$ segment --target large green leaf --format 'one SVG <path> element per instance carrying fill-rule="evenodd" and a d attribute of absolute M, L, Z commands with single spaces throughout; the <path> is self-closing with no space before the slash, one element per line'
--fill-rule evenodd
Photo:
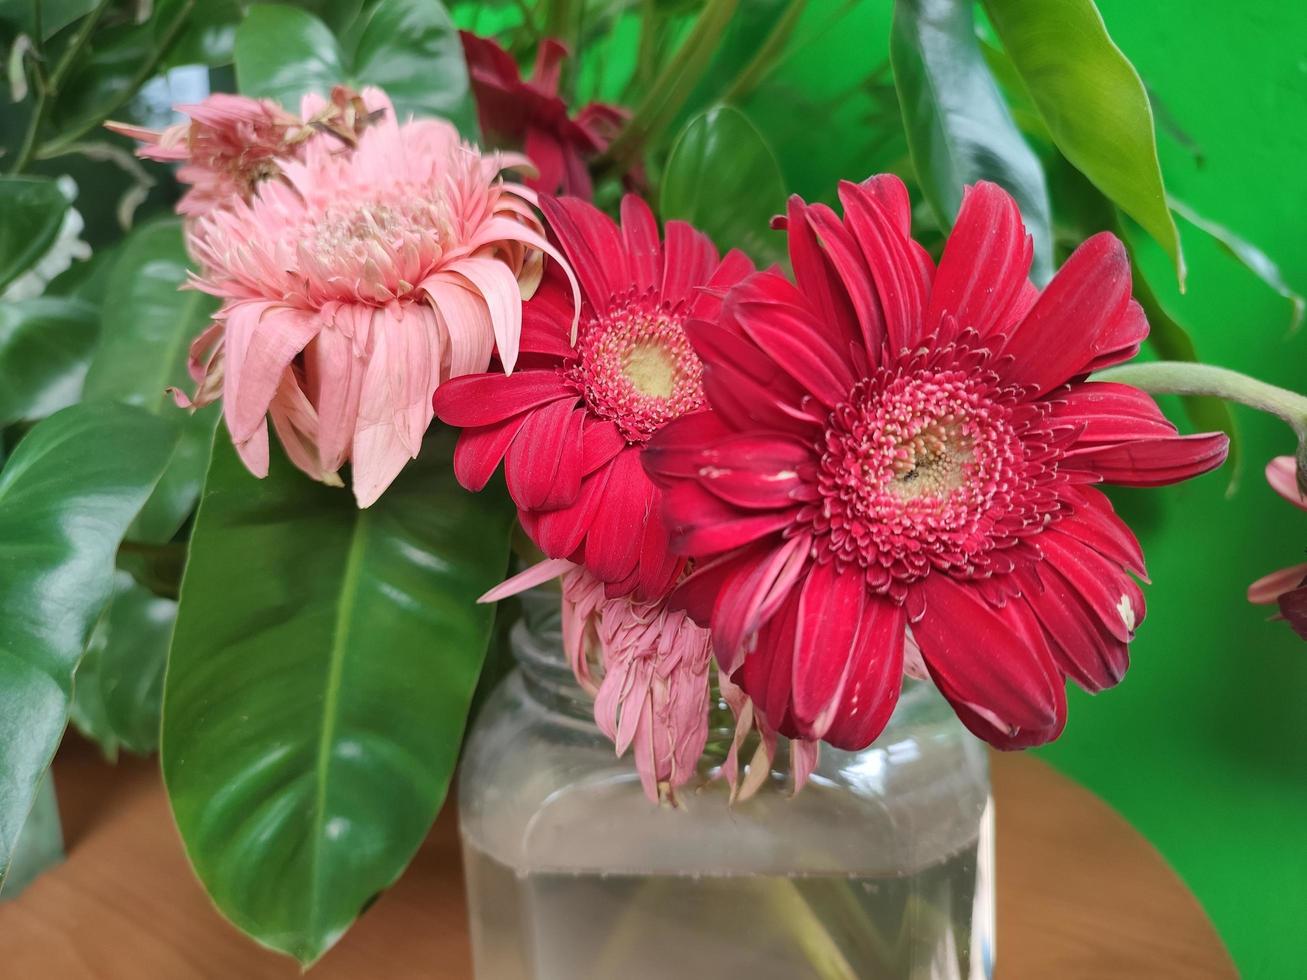
<path fill-rule="evenodd" d="M 355 54 L 353 76 L 357 83 L 381 86 L 389 94 L 401 119 L 409 115 L 443 117 L 454 123 L 466 134 L 476 134 L 475 113 L 469 90 L 467 69 L 459 36 L 444 6 L 436 0 L 382 0 L 372 10 L 363 28 Z"/>
<path fill-rule="evenodd" d="M 226 438 L 218 438 L 193 534 L 165 685 L 161 762 L 176 820 L 195 870 L 217 905 L 236 925 L 264 944 L 312 963 L 336 941 L 368 902 L 399 875 L 428 829 L 445 795 L 489 636 L 492 612 L 475 599 L 505 574 L 512 509 L 497 494 L 466 495 L 452 477 L 452 434 L 438 431 L 375 506 L 359 511 L 347 492 L 310 482 L 274 450 L 270 475 L 262 482 L 247 474 Z"/>
<path fill-rule="evenodd" d="M 302 94 L 312 91 L 325 96 L 334 84 L 377 85 L 385 88 L 394 103 L 397 115 L 440 116 L 450 119 L 465 133 L 475 133 L 475 122 L 461 42 L 444 6 L 436 0 L 381 0 L 368 11 L 353 57 L 344 52 L 329 28 L 307 11 L 280 5 L 259 5 L 251 8 L 236 34 L 235 59 L 239 87 L 244 94 L 275 99 L 295 109 Z"/>
<path fill-rule="evenodd" d="M 717 106 L 692 119 L 675 142 L 663 176 L 660 204 L 663 219 L 684 219 L 708 234 L 722 250 L 737 246 L 759 261 L 768 262 L 782 258 L 783 237 L 769 232 L 769 219 L 785 209 L 785 187 L 776 159 L 763 137 L 744 114 L 730 107 Z"/>
<path fill-rule="evenodd" d="M 54 243 L 70 202 L 52 179 L 40 177 L 4 176 L 0 178 L 0 260 L 0 291 L 37 261 Z"/>
<path fill-rule="evenodd" d="M 203 0 L 189 11 L 182 30 L 168 50 L 163 67 L 199 64 L 215 67 L 230 64 L 233 56 L 236 30 L 243 16 L 242 0 Z M 172 20 L 170 12 L 183 9 L 190 0 L 154 0 L 156 31 L 156 40 L 164 40 L 163 34 Z"/>
<path fill-rule="evenodd" d="M 177 609 L 176 601 L 152 595 L 128 574 L 120 571 L 115 578 L 114 595 L 102 624 L 93 637 L 88 657 L 93 654 L 98 658 L 98 692 L 105 719 L 114 736 L 130 751 L 142 754 L 154 751 L 158 746 L 165 665 Z"/>
<path fill-rule="evenodd" d="M 48 40 L 65 27 L 89 13 L 99 4 L 97 0 L 32 0 L 0 0 L 0 21 L 7 21 L 24 33 L 33 34 L 36 28 L 34 13 L 38 3 L 41 11 L 41 32 L 43 40 Z"/>
<path fill-rule="evenodd" d="M 1111 39 L 1093 0 L 982 0 L 995 29 L 1031 95 L 1057 147 L 1069 161 L 1095 184 L 1110 200 L 1138 222 L 1168 252 L 1183 285 L 1184 263 L 1179 237 L 1166 200 L 1156 147 L 1152 112 L 1144 86 L 1133 66 Z"/>
<path fill-rule="evenodd" d="M 0 303 L 0 427 L 22 420 L 39 420 L 77 400 L 96 341 L 99 326 L 96 308 L 80 300 L 50 297 L 41 297 L 22 301 Z"/>
<path fill-rule="evenodd" d="M 960 206 L 964 186 L 983 179 L 998 183 L 1014 195 L 1034 242 L 1033 278 L 1042 283 L 1052 274 L 1052 239 L 1047 184 L 1038 159 L 1021 136 L 984 59 L 976 34 L 971 0 L 896 0 L 891 37 L 891 60 L 912 161 L 924 193 L 946 228 L 952 223 Z"/>
<path fill-rule="evenodd" d="M 75 670 L 112 588 L 114 556 L 125 530 L 150 493 L 170 457 L 176 437 L 173 425 L 128 405 L 81 405 L 66 409 L 39 423 L 20 443 L 0 474 L 0 882 L 39 785 L 66 725 Z"/>
<path fill-rule="evenodd" d="M 237 31 L 234 50 L 234 57 L 238 84 L 242 93 L 248 96 L 275 99 L 293 111 L 298 109 L 301 95 L 311 91 L 326 96 L 333 85 L 346 82 L 347 71 L 338 45 L 330 29 L 313 15 L 295 8 L 281 5 L 257 5 L 251 7 Z"/>
<path fill-rule="evenodd" d="M 120 400 L 183 421 L 176 455 L 129 536 L 136 540 L 163 542 L 172 537 L 195 505 L 208 461 L 209 446 L 218 414 L 216 405 L 187 416 L 167 392 L 168 387 L 188 388 L 192 385 L 186 368 L 190 343 L 205 328 L 218 304 L 213 297 L 194 289 L 183 290 L 189 265 L 180 221 L 169 219 L 137 228 L 122 244 L 103 306 L 100 344 L 86 378 L 84 398 Z"/>

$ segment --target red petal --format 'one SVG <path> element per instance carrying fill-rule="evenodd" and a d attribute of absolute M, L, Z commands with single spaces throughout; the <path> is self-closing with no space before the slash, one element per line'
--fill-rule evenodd
<path fill-rule="evenodd" d="M 1105 231 L 1088 239 L 1070 256 L 1039 297 L 1029 314 L 1012 331 L 1001 353 L 1010 354 L 1015 360 L 1000 370 L 1005 381 L 1032 386 L 1036 395 L 1044 393 L 1083 373 L 1098 355 L 1119 348 L 1119 321 L 1129 317 L 1131 278 L 1129 259 L 1121 242 Z"/>
<path fill-rule="evenodd" d="M 682 221 L 668 221 L 665 226 L 664 267 L 661 295 L 665 302 L 673 303 L 693 298 L 693 290 L 707 283 L 718 263 L 718 252 L 707 236 Z"/>
<path fill-rule="evenodd" d="M 1076 373 L 1089 374 L 1133 358 L 1139 351 L 1149 332 L 1149 325 L 1145 314 L 1139 303 L 1132 299 L 1127 305 L 1125 313 L 1110 324 L 1100 339 L 1101 350 Z"/>
<path fill-rule="evenodd" d="M 732 249 L 725 257 L 704 286 L 696 291 L 687 309 L 687 318 L 715 321 L 719 317 L 723 296 L 733 287 L 755 272 L 755 267 L 752 260 L 737 249 Z"/>
<path fill-rule="evenodd" d="M 896 706 L 903 683 L 903 673 L 906 614 L 901 606 L 879 599 L 868 603 L 856 646 L 850 653 L 848 676 L 841 700 L 823 739 L 836 747 L 857 752 L 869 745 L 881 734 Z"/>
<path fill-rule="evenodd" d="M 477 492 L 483 489 L 502 460 L 514 438 L 528 417 L 524 413 L 501 423 L 488 426 L 465 429 L 460 434 L 455 450 L 453 463 L 456 477 L 461 485 L 470 491 Z"/>
<path fill-rule="evenodd" d="M 1129 642 L 1146 614 L 1142 594 L 1137 584 L 1123 568 L 1071 534 L 1061 532 L 1060 522 L 1048 528 L 1038 539 L 1046 564 L 1055 569 L 1086 602 L 1109 633 L 1123 642 Z"/>
<path fill-rule="evenodd" d="M 582 480 L 579 494 L 572 505 L 544 512 L 520 512 L 519 517 L 524 529 L 539 548 L 550 558 L 573 558 L 581 544 L 593 523 L 607 486 L 611 467 L 604 467 Z"/>
<path fill-rule="evenodd" d="M 799 469 L 812 461 L 812 452 L 807 446 L 782 437 L 763 435 L 744 435 L 724 439 L 701 451 L 694 475 L 702 486 L 727 503 L 749 510 L 791 508 L 797 501 L 811 496 L 808 485 L 800 478 Z"/>
<path fill-rule="evenodd" d="M 555 193 L 564 182 L 564 176 L 567 170 L 563 145 L 553 131 L 534 125 L 528 125 L 523 148 L 526 154 L 536 166 L 538 174 L 525 180 L 526 185 L 544 193 Z"/>
<path fill-rule="evenodd" d="M 1013 310 L 1019 310 L 1025 293 L 1033 254 L 1032 240 L 1024 225 L 1017 204 L 1007 192 L 997 185 L 983 180 L 965 189 L 957 219 L 949 236 L 937 270 L 925 320 L 927 334 L 942 327 L 945 316 L 951 315 L 960 329 L 974 328 L 983 339 L 1006 331 L 1015 321 Z"/>
<path fill-rule="evenodd" d="M 664 515 L 670 530 L 673 550 L 680 554 L 698 557 L 716 554 L 734 549 L 780 530 L 792 524 L 798 506 L 786 510 L 764 511 L 744 511 L 711 494 L 695 482 L 678 482 L 663 492 Z"/>
<path fill-rule="evenodd" d="M 845 344 L 861 341 L 861 333 L 852 305 L 826 254 L 819 245 L 815 234 L 806 217 L 809 206 L 796 194 L 789 199 L 787 210 L 788 246 L 795 282 L 822 322 L 828 324 L 833 334 L 842 337 Z"/>
<path fill-rule="evenodd" d="M 722 583 L 711 617 L 715 653 L 721 666 L 728 674 L 734 671 L 749 639 L 773 616 L 794 589 L 809 561 L 810 540 L 805 536 L 796 536 L 774 547 L 751 550 L 749 560 L 735 563 Z"/>
<path fill-rule="evenodd" d="M 1281 614 L 1300 637 L 1307 641 L 1307 587 L 1301 587 L 1281 594 L 1278 603 Z"/>
<path fill-rule="evenodd" d="M 602 581 L 618 581 L 628 576 L 637 565 L 646 521 L 656 491 L 641 467 L 638 450 L 631 450 L 618 455 L 608 468 L 608 482 L 585 539 L 585 566 Z"/>
<path fill-rule="evenodd" d="M 628 288 L 630 277 L 621 235 L 613 220 L 591 205 L 576 198 L 541 196 L 540 207 L 569 261 L 591 306 L 601 311 L 606 310 L 614 296 Z"/>
<path fill-rule="evenodd" d="M 849 569 L 840 570 L 833 561 L 810 566 L 800 592 L 795 635 L 791 702 L 794 721 L 799 732 L 808 738 L 822 738 L 833 721 L 835 710 L 841 700 L 869 597 L 864 577 Z"/>
<path fill-rule="evenodd" d="M 925 617 L 913 626 L 913 634 L 932 677 L 950 702 L 982 707 L 1001 719 L 1009 731 L 1045 731 L 1058 724 L 1060 715 L 1064 714 L 1065 692 L 1043 633 L 1030 608 L 1018 598 L 999 608 L 988 605 L 968 584 L 934 572 L 918 584 L 926 603 Z"/>
<path fill-rule="evenodd" d="M 677 479 L 698 479 L 704 451 L 719 441 L 730 437 L 734 434 L 718 414 L 711 411 L 700 411 L 674 419 L 655 433 L 642 454 L 642 463 L 654 481 L 664 486 Z"/>
<path fill-rule="evenodd" d="M 893 353 L 915 345 L 923 335 L 923 318 L 929 285 L 929 262 L 923 263 L 915 245 L 901 229 L 900 219 L 884 211 L 872 195 L 864 193 L 858 186 L 845 182 L 839 186 L 846 217 L 874 282 L 881 323 L 880 330 L 867 329 L 864 340 L 871 358 L 876 359 L 882 342 Z"/>
<path fill-rule="evenodd" d="M 828 408 L 833 408 L 846 398 L 855 381 L 848 367 L 847 356 L 831 346 L 823 326 L 812 319 L 797 291 L 777 273 L 762 273 L 752 277 L 732 291 L 728 300 L 734 317 L 742 329 L 771 359 Z M 771 277 L 780 279 L 784 286 L 769 287 L 765 280 Z M 789 292 L 792 302 L 777 302 L 774 297 Z"/>
<path fill-rule="evenodd" d="M 1069 581 L 1049 562 L 1037 562 L 1024 578 L 1023 594 L 1045 630 L 1047 640 L 1059 667 L 1084 689 L 1093 693 L 1112 687 L 1123 678 L 1129 663 L 1128 643 L 1111 634 Z"/>
<path fill-rule="evenodd" d="M 1067 391 L 1050 396 L 1053 418 L 1085 425 L 1075 445 L 1119 442 L 1143 437 L 1176 435 L 1176 429 L 1165 417 L 1149 394 L 1129 385 L 1106 382 L 1087 382 L 1074 385 Z"/>
<path fill-rule="evenodd" d="M 1142 549 L 1131 529 L 1116 514 L 1109 499 L 1101 492 L 1089 487 L 1067 489 L 1063 491 L 1065 497 L 1073 502 L 1075 510 L 1058 521 L 1060 530 L 1078 539 L 1118 565 L 1146 579 L 1147 574 Z"/>
<path fill-rule="evenodd" d="M 882 310 L 885 300 L 877 293 L 886 268 L 892 268 L 883 251 L 874 251 L 864 256 L 866 246 L 860 247 L 853 235 L 832 209 L 824 205 L 812 205 L 807 210 L 806 217 L 821 244 L 830 263 L 837 275 L 855 314 L 858 330 L 857 338 L 874 360 L 878 359 L 887 336 L 886 315 Z M 841 330 L 832 330 L 834 342 L 838 344 L 848 336 Z"/>
<path fill-rule="evenodd" d="M 443 423 L 460 427 L 473 427 L 493 424 L 557 400 L 568 398 L 575 400 L 576 395 L 563 384 L 557 372 L 551 370 L 518 372 L 508 376 L 496 373 L 467 375 L 444 382 L 436 389 L 433 401 L 435 412 Z"/>
<path fill-rule="evenodd" d="M 633 285 L 642 292 L 660 287 L 663 273 L 663 256 L 657 223 L 648 205 L 636 195 L 628 194 L 623 197 L 621 204 L 621 215 L 622 231 L 630 267 Z"/>
<path fill-rule="evenodd" d="M 585 412 L 562 399 L 528 414 L 519 436 L 508 449 L 505 466 L 506 483 L 511 496 L 519 508 L 526 510 L 552 510 L 572 504 L 579 494 L 582 474 L 582 428 Z"/>
<path fill-rule="evenodd" d="M 583 475 L 589 475 L 613 459 L 629 445 L 614 423 L 608 420 L 601 420 L 590 417 L 583 434 Z"/>
<path fill-rule="evenodd" d="M 788 725 L 791 696 L 799 601 L 797 590 L 788 594 L 771 619 L 760 628 L 754 649 L 745 656 L 733 679 L 753 700 L 768 722 L 788 735 L 798 735 L 798 731 Z"/>
<path fill-rule="evenodd" d="M 1129 486 L 1161 486 L 1183 481 L 1218 468 L 1224 463 L 1228 453 L 1229 439 L 1224 433 L 1205 433 L 1192 435 L 1148 438 L 1073 451 L 1063 462 L 1064 468 L 1090 471 L 1110 483 Z"/>

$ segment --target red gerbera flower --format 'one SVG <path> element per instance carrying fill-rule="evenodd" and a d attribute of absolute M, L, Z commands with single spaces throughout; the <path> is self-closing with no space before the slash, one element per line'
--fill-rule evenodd
<path fill-rule="evenodd" d="M 589 200 L 593 189 L 586 161 L 603 152 L 629 115 L 623 108 L 598 102 L 588 104 L 573 118 L 569 118 L 567 106 L 558 95 L 561 65 L 568 54 L 568 48 L 554 38 L 540 41 L 535 67 L 530 79 L 523 80 L 514 58 L 494 41 L 465 32 L 460 32 L 483 135 L 497 145 L 523 150 L 537 166 L 540 176 L 527 181 L 528 186 L 546 193 L 560 192 Z"/>
<path fill-rule="evenodd" d="M 908 194 L 896 177 L 840 186 L 844 215 L 792 198 L 786 223 L 797 286 L 773 270 L 755 274 L 728 293 L 717 323 L 694 320 L 686 331 L 704 362 L 704 389 L 711 410 L 677 419 L 655 436 L 643 459 L 662 484 L 674 549 L 701 560 L 678 594 L 695 618 L 712 626 L 716 655 L 771 722 L 785 732 L 857 750 L 878 736 L 896 703 L 903 675 L 905 629 L 909 624 L 929 675 L 973 733 L 1003 748 L 1035 745 L 1057 737 L 1066 719 L 1064 676 L 1093 692 L 1117 683 L 1128 666 L 1128 644 L 1144 614 L 1143 594 L 1129 573 L 1145 573 L 1138 542 L 1093 483 L 1160 486 L 1218 467 L 1228 451 L 1224 434 L 1179 436 L 1148 395 L 1127 385 L 1085 381 L 1089 373 L 1134 355 L 1149 326 L 1131 295 L 1129 262 L 1120 241 L 1105 233 L 1084 242 L 1041 293 L 1027 280 L 1032 248 L 1013 199 L 994 184 L 970 187 L 937 269 L 910 235 Z"/>
<path fill-rule="evenodd" d="M 721 261 L 709 238 L 681 221 L 668 222 L 663 243 L 649 206 L 631 194 L 622 201 L 622 226 L 578 199 L 542 198 L 540 208 L 583 288 L 579 332 L 572 345 L 572 295 L 558 263 L 552 264 L 535 296 L 524 306 L 518 369 L 510 376 L 495 372 L 457 378 L 436 390 L 435 411 L 444 422 L 464 428 L 455 453 L 455 474 L 467 489 L 480 490 L 503 459 L 507 486 L 527 533 L 548 556 L 581 562 L 617 596 L 636 589 L 649 600 L 665 596 L 684 564 L 669 552 L 657 490 L 639 462 L 646 441 L 666 422 L 704 406 L 700 364 L 682 328 L 690 318 L 715 318 L 722 293 L 754 269 L 743 253 L 731 252 Z"/>

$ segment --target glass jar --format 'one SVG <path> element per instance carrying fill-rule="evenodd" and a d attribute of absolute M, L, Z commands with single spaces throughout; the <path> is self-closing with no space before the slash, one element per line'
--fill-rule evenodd
<path fill-rule="evenodd" d="M 460 777 L 459 802 L 475 968 L 477 980 L 659 980 L 670 977 L 829 980 L 989 978 L 993 959 L 992 821 L 986 755 L 932 686 L 909 680 L 885 733 L 861 753 L 824 747 L 808 786 L 796 796 L 789 776 L 777 770 L 754 798 L 732 805 L 707 753 L 700 784 L 682 787 L 678 807 L 647 800 L 630 757 L 621 759 L 593 722 L 592 706 L 564 662 L 556 618 L 550 623 L 517 624 L 512 639 L 518 665 L 486 704 L 472 731 Z M 723 728 L 710 744 L 729 742 L 731 728 Z"/>

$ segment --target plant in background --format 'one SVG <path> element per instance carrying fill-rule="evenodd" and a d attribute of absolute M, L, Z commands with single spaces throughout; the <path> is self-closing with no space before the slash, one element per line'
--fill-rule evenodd
<path fill-rule="evenodd" d="M 0 718 L 25 737 L 0 740 L 0 872 L 5 872 L 69 719 L 106 751 L 158 752 L 169 797 L 192 866 L 221 911 L 255 940 L 313 963 L 402 871 L 442 805 L 487 653 L 508 625 L 478 601 L 559 577 L 567 653 L 605 734 L 632 755 L 649 798 L 680 803 L 694 786 L 716 708 L 735 714 L 722 774 L 742 801 L 769 777 L 779 734 L 789 736 L 796 785 L 816 764 L 817 745 L 866 746 L 889 717 L 905 674 L 933 681 L 977 735 L 1006 748 L 1051 740 L 1065 724 L 1065 677 L 1093 691 L 1120 681 L 1143 609 L 1139 545 L 1094 484 L 1160 485 L 1219 466 L 1233 432 L 1226 399 L 1274 412 L 1307 435 L 1303 398 L 1196 362 L 1195 344 L 1159 303 L 1135 256 L 1142 230 L 1184 271 L 1173 209 L 1298 304 L 1265 254 L 1165 195 L 1147 92 L 1088 0 L 1054 3 L 970 0 L 896 0 L 890 51 L 868 57 L 859 90 L 804 104 L 782 75 L 795 51 L 837 44 L 844 8 L 832 3 L 693 0 L 689 3 L 492 5 L 415 0 L 280 4 L 37 0 L 0 5 L 12 100 L 0 132 L 0 458 Z M 1300 589 L 1288 569 L 1253 586 L 1301 632 Z M 1180 393 L 1199 436 L 1181 436 L 1143 391 Z M 514 517 L 545 560 L 507 580 Z M 1296 503 L 1285 460 L 1275 461 L 1271 485 Z M 843 111 L 868 93 L 882 110 L 866 120 Z M 1168 362 L 1114 366 L 1146 345 Z M 812 204 L 792 196 L 798 159 Z M 187 120 L 151 108 L 177 101 Z"/>

